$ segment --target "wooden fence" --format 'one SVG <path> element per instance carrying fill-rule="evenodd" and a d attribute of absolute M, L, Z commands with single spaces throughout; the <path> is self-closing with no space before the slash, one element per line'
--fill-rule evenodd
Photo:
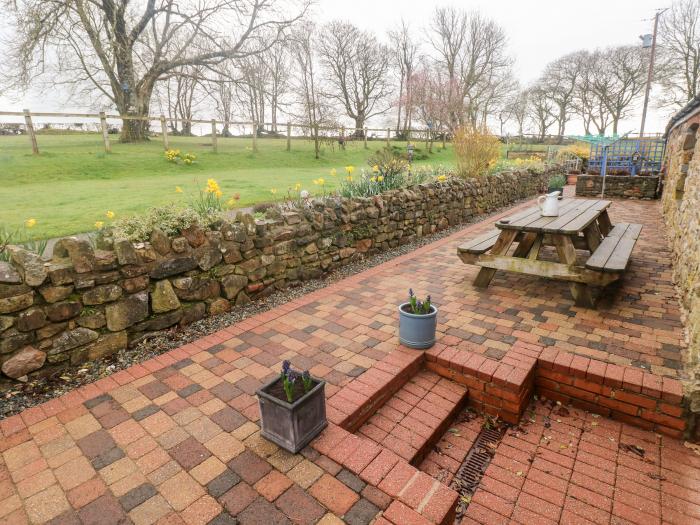
<path fill-rule="evenodd" d="M 180 119 L 158 116 L 113 115 L 102 112 L 96 114 L 88 113 L 31 112 L 28 108 L 20 112 L 0 111 L 0 117 L 23 117 L 25 131 L 28 136 L 34 154 L 39 155 L 39 147 L 33 117 L 50 118 L 85 118 L 98 119 L 105 152 L 111 153 L 110 135 L 107 120 L 136 120 L 152 122 L 159 122 L 164 150 L 170 149 L 170 141 L 167 123 L 211 124 L 211 145 L 214 152 L 218 151 L 219 130 L 223 129 L 224 122 L 214 119 L 207 120 L 199 119 Z M 363 141 L 364 148 L 368 149 L 368 140 L 381 140 L 389 146 L 395 131 L 391 128 L 366 128 L 360 129 L 302 124 L 288 122 L 282 125 L 286 128 L 286 150 L 291 151 L 292 127 L 308 130 L 309 134 L 303 137 L 314 140 L 316 153 L 318 154 L 320 141 L 330 138 L 337 140 L 341 148 L 345 149 L 346 142 L 355 138 Z M 406 135 L 399 140 L 416 140 L 424 142 L 427 150 L 432 151 L 433 143 L 437 140 L 442 142 L 442 148 L 446 147 L 448 132 L 426 128 L 405 130 Z M 252 150 L 257 153 L 260 127 L 270 126 L 272 128 L 279 126 L 279 124 L 253 122 L 249 121 L 229 121 L 228 126 L 250 126 L 252 130 L 251 134 Z M 369 133 L 377 134 L 370 138 Z"/>

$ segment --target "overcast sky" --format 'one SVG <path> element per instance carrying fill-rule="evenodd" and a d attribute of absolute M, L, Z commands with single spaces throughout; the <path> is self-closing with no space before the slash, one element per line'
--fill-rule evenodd
<path fill-rule="evenodd" d="M 523 85 L 536 79 L 546 64 L 561 55 L 584 48 L 588 49 L 625 44 L 640 45 L 639 35 L 652 32 L 654 10 L 668 5 L 670 0 L 589 0 L 585 2 L 574 2 L 563 0 L 539 0 L 527 2 L 520 0 L 421 1 L 413 0 L 318 0 L 312 17 L 321 22 L 336 19 L 348 20 L 363 29 L 375 31 L 383 39 L 387 30 L 395 26 L 402 18 L 412 26 L 418 35 L 424 38 L 427 24 L 436 5 L 451 5 L 462 8 L 478 10 L 497 21 L 504 29 L 509 39 L 509 51 L 515 58 L 516 75 Z M 13 110 L 29 107 L 34 110 L 57 111 L 70 109 L 58 97 L 29 95 L 17 103 L 0 96 L 0 110 Z M 661 112 L 653 108 L 653 96 L 646 128 L 648 132 L 663 131 L 668 117 L 668 111 Z M 620 125 L 620 131 L 638 130 L 641 111 L 641 102 L 635 116 Z M 566 130 L 570 133 L 581 133 L 580 127 L 574 124 Z"/>

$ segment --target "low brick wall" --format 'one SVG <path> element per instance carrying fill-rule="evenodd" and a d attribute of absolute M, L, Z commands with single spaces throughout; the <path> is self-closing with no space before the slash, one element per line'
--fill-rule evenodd
<path fill-rule="evenodd" d="M 605 197 L 612 197 L 649 200 L 657 198 L 657 189 L 659 181 L 659 176 L 618 176 L 612 175 L 605 177 Z M 578 175 L 576 185 L 576 196 L 589 197 L 599 197 L 602 190 L 603 177 L 599 175 Z"/>
<path fill-rule="evenodd" d="M 105 249 L 95 249 L 86 241 L 70 237 L 57 242 L 50 262 L 19 247 L 10 247 L 11 263 L 0 263 L 0 366 L 4 379 L 40 375 L 62 366 L 76 365 L 108 355 L 140 342 L 146 335 L 178 325 L 185 325 L 209 315 L 215 315 L 298 282 L 319 277 L 357 257 L 395 247 L 544 191 L 548 178 L 557 170 L 553 168 L 548 173 L 510 172 L 467 181 L 457 179 L 393 191 L 367 199 L 315 201 L 306 209 L 278 213 L 277 218 L 258 221 L 244 214 L 212 231 L 193 226 L 174 239 L 155 229 L 149 242 L 137 243 L 117 239 Z"/>

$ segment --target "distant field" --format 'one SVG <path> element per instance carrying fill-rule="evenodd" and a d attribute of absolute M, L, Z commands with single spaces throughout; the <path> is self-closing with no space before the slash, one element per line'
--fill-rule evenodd
<path fill-rule="evenodd" d="M 236 193 L 241 195 L 240 205 L 245 206 L 274 199 L 270 189 L 276 189 L 278 198 L 297 183 L 312 192 L 318 189 L 311 181 L 322 176 L 329 191 L 335 184 L 329 170 L 335 167 L 340 177 L 345 165 L 365 166 L 368 155 L 385 145 L 383 141 L 370 141 L 368 151 L 363 148 L 362 142 L 348 144 L 344 152 L 336 146 L 324 146 L 320 160 L 314 159 L 312 142 L 300 139 L 292 141 L 292 151 L 287 153 L 285 139 L 258 139 L 258 153 L 253 153 L 251 139 L 218 139 L 219 153 L 211 152 L 210 137 L 171 137 L 170 146 L 197 155 L 197 162 L 191 166 L 171 164 L 164 159 L 162 144 L 158 139 L 146 144 L 119 144 L 113 136 L 112 154 L 104 153 L 100 136 L 87 134 L 75 135 L 38 135 L 40 156 L 32 156 L 27 136 L 0 137 L 0 223 L 12 227 L 20 225 L 28 218 L 36 218 L 35 234 L 42 237 L 50 237 L 92 230 L 96 220 L 105 220 L 106 210 L 114 211 L 117 217 L 138 213 L 150 206 L 188 200 L 188 194 L 205 185 L 207 177 L 217 179 L 226 197 Z M 451 149 L 439 152 L 435 146 L 430 163 L 453 164 Z M 184 194 L 175 193 L 175 186 L 183 187 Z M 394 142 L 403 148 L 407 144 Z"/>
<path fill-rule="evenodd" d="M 292 151 L 287 152 L 285 139 L 258 139 L 258 153 L 253 153 L 251 138 L 218 139 L 219 152 L 213 154 L 209 137 L 171 137 L 170 146 L 197 155 L 197 162 L 191 166 L 171 164 L 164 159 L 162 144 L 158 138 L 146 144 L 119 144 L 116 136 L 111 137 L 113 153 L 105 154 L 100 136 L 95 134 L 49 135 L 38 135 L 40 156 L 32 156 L 27 136 L 0 137 L 0 224 L 13 229 L 30 217 L 38 220 L 33 232 L 38 237 L 53 237 L 93 230 L 95 221 L 105 220 L 105 212 L 110 209 L 119 217 L 140 212 L 151 206 L 184 201 L 210 178 L 218 180 L 226 198 L 235 193 L 241 194 L 240 207 L 274 199 L 271 189 L 277 189 L 276 199 L 297 183 L 312 192 L 319 190 L 312 181 L 320 176 L 326 180 L 326 190 L 333 189 L 336 182 L 330 175 L 331 168 L 337 168 L 339 178 L 345 165 L 366 166 L 368 155 L 385 145 L 383 140 L 369 141 L 369 149 L 365 150 L 361 141 L 348 143 L 345 152 L 336 146 L 324 146 L 320 160 L 313 159 L 313 142 L 301 139 L 292 140 Z M 437 142 L 427 160 L 418 160 L 417 164 L 454 165 L 454 158 L 451 144 L 444 151 Z M 416 143 L 416 155 L 422 155 L 425 143 Z M 405 150 L 406 142 L 391 142 Z M 175 193 L 175 186 L 183 187 L 184 194 Z"/>

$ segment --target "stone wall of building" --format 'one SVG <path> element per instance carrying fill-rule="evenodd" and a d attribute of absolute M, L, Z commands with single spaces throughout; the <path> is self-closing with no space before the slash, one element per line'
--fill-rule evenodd
<path fill-rule="evenodd" d="M 88 241 L 68 237 L 57 242 L 50 262 L 20 247 L 9 247 L 10 263 L 0 263 L 0 366 L 5 380 L 41 375 L 58 367 L 78 364 L 106 356 L 138 343 L 145 335 L 223 312 L 303 280 L 317 278 L 359 256 L 392 248 L 544 191 L 554 168 L 544 175 L 525 171 L 504 173 L 480 179 L 454 179 L 388 192 L 369 199 L 314 201 L 302 209 L 272 212 L 272 218 L 256 221 L 249 215 L 239 215 L 233 223 L 224 222 L 216 231 L 193 227 L 172 238 L 154 229 L 149 242 L 135 243 L 114 238 L 105 249 L 94 249 Z"/>
<path fill-rule="evenodd" d="M 672 130 L 668 137 L 667 150 L 667 161 L 662 200 L 664 215 L 668 228 L 668 234 L 673 254 L 674 280 L 678 288 L 688 339 L 688 352 L 686 364 L 690 381 L 688 385 L 691 393 L 692 412 L 700 414 L 700 205 L 700 143 L 697 139 L 700 117 L 695 116 L 682 123 Z"/>
<path fill-rule="evenodd" d="M 618 176 L 613 175 L 605 177 L 605 197 L 612 197 L 638 199 L 653 199 L 657 197 L 657 191 L 659 180 L 659 176 Z M 599 175 L 578 175 L 576 185 L 576 195 L 582 197 L 599 197 L 602 189 L 603 178 Z"/>

